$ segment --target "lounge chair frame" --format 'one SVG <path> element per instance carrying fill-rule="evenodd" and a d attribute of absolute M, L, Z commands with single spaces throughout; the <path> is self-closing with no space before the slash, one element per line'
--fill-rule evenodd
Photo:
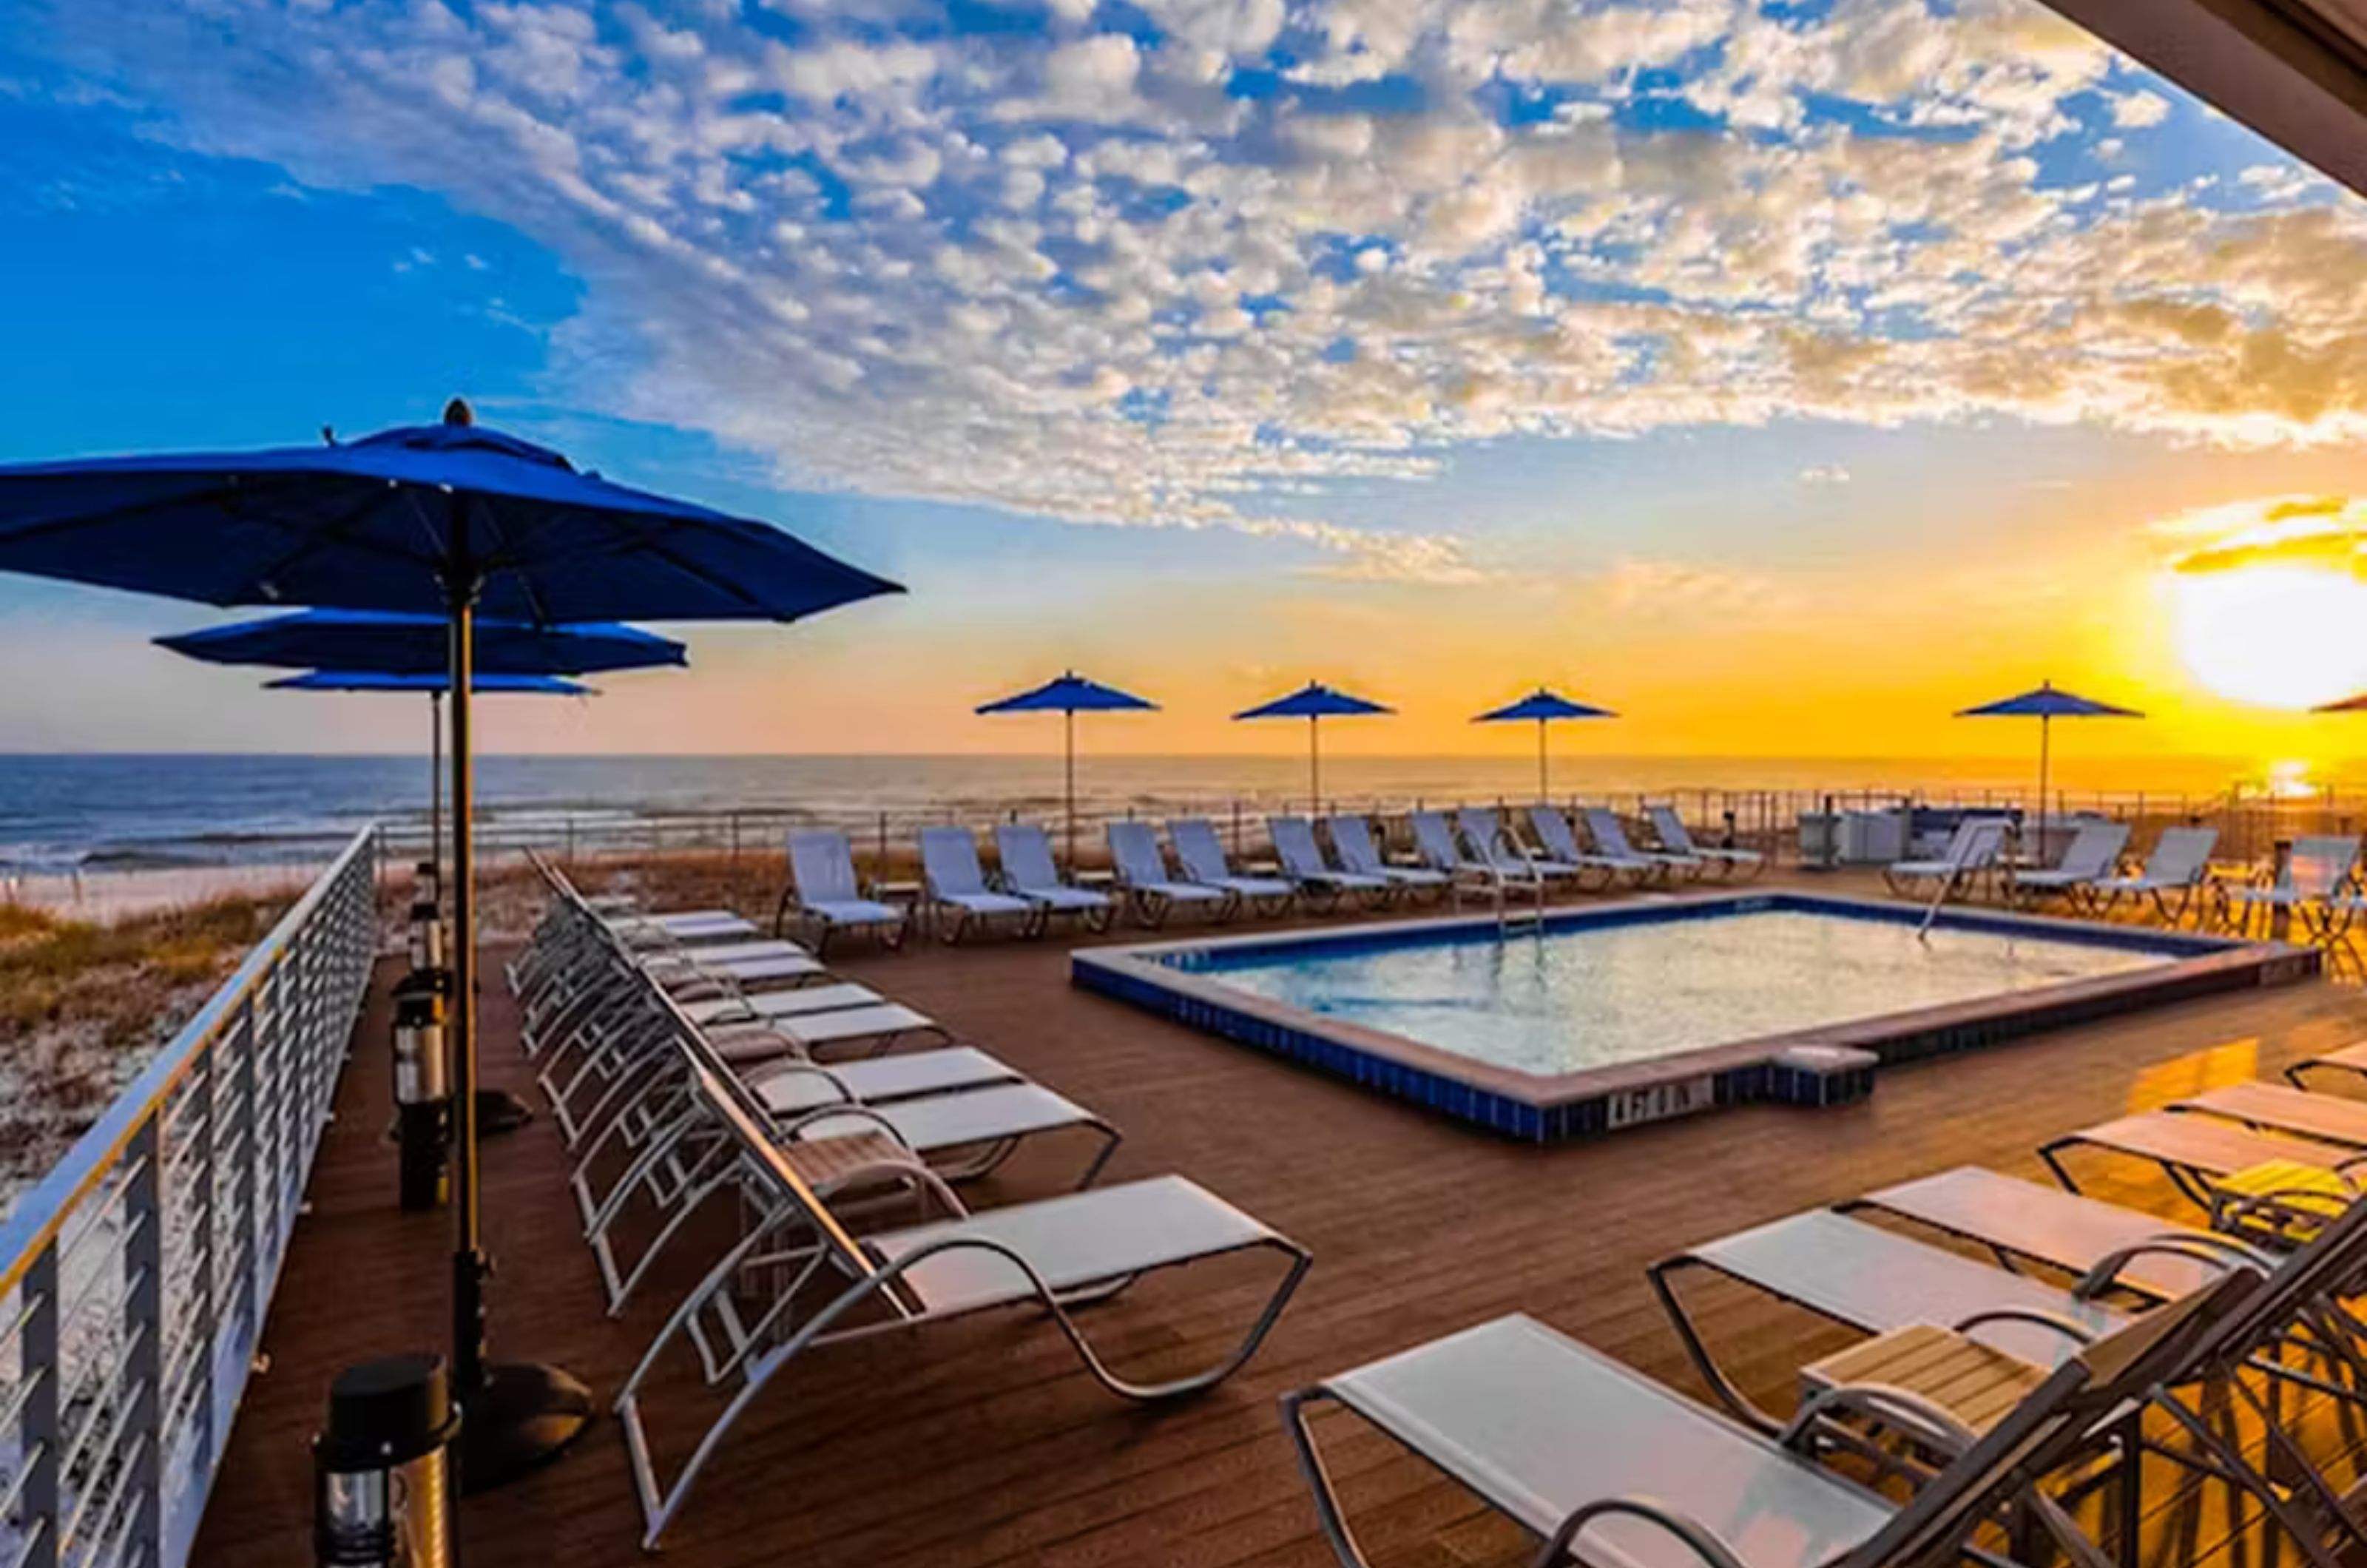
<path fill-rule="evenodd" d="M 822 953 L 834 933 L 869 931 L 876 933 L 884 947 L 900 950 L 909 936 L 913 913 L 866 896 L 855 870 L 852 844 L 844 833 L 832 829 L 801 829 L 790 832 L 786 839 L 790 874 L 776 908 L 773 928 L 776 936 L 783 933 L 793 916 L 809 929 L 814 953 Z"/>
<path fill-rule="evenodd" d="M 1043 902 L 993 888 L 988 880 L 969 830 L 959 827 L 923 827 L 919 836 L 923 884 L 929 902 L 930 920 L 946 945 L 957 945 L 975 924 L 983 930 L 998 920 L 1009 922 L 1013 934 L 1027 939 L 1042 934 L 1049 915 Z"/>
<path fill-rule="evenodd" d="M 1106 931 L 1118 911 L 1117 901 L 1100 892 L 1076 886 L 1063 879 L 1051 852 L 1049 837 L 1042 828 L 1031 824 L 1009 823 L 996 827 L 995 838 L 999 865 L 995 884 L 1001 890 L 1038 904 L 1041 913 L 1039 931 L 1062 916 L 1071 917 L 1088 931 Z"/>
<path fill-rule="evenodd" d="M 1109 822 L 1107 831 L 1116 882 L 1138 924 L 1156 930 L 1180 907 L 1208 907 L 1211 919 L 1219 923 L 1229 920 L 1240 908 L 1240 895 L 1229 889 L 1210 886 L 1168 874 L 1165 856 L 1150 824 L 1127 819 Z"/>
<path fill-rule="evenodd" d="M 700 1067 L 694 1087 L 752 1158 L 768 1204 L 744 1235 L 683 1299 L 624 1383 L 614 1404 L 645 1521 L 644 1547 L 654 1549 L 725 1438 L 765 1390 L 810 1351 L 1000 1308 L 1034 1306 L 1050 1318 L 1094 1381 L 1120 1398 L 1145 1404 L 1164 1403 L 1199 1393 L 1223 1381 L 1255 1354 L 1296 1291 L 1311 1260 L 1303 1247 L 1242 1216 L 1254 1230 L 1236 1245 L 1146 1262 L 1136 1259 L 1111 1276 L 1074 1280 L 1057 1290 L 1026 1255 L 988 1235 L 952 1233 L 889 1257 L 845 1230 L 825 1200 L 804 1182 L 716 1076 Z M 1287 1260 L 1286 1271 L 1238 1344 L 1209 1368 L 1159 1383 L 1132 1382 L 1108 1368 L 1077 1324 L 1071 1309 L 1116 1296 L 1143 1277 L 1214 1256 L 1268 1249 Z M 740 1384 L 672 1480 L 661 1476 L 648 1438 L 640 1404 L 651 1373 L 669 1347 L 685 1337 L 698 1347 L 711 1383 L 736 1376 Z M 984 1255 L 1012 1268 L 1024 1282 L 1024 1294 L 985 1297 L 935 1307 L 910 1282 L 914 1270 L 931 1259 L 964 1252 Z M 787 1285 L 746 1328 L 729 1295 L 749 1263 L 786 1239 L 797 1246 L 780 1260 L 797 1266 Z M 712 1353 L 701 1323 L 710 1319 L 727 1330 L 721 1355 Z M 866 1309 L 885 1313 L 884 1318 L 841 1323 Z M 799 1310 L 817 1292 L 826 1292 L 819 1306 Z M 945 1191 L 934 1194 L 959 1213 L 959 1205 Z"/>
<path fill-rule="evenodd" d="M 1716 1411 L 1692 1405 L 1618 1364 L 1573 1344 L 1564 1366 L 1591 1364 L 1586 1377 L 1639 1384 L 1694 1432 L 1713 1432 L 1723 1445 L 1763 1444 L 1761 1463 L 1768 1476 L 1792 1464 L 1811 1468 L 1832 1496 L 1858 1491 L 1857 1483 L 1821 1468 L 1815 1457 L 1832 1434 L 1828 1418 L 1848 1410 L 1916 1438 L 1949 1461 L 1903 1507 L 1867 1491 L 1869 1508 L 1890 1516 L 1855 1542 L 1818 1562 L 1830 1568 L 1890 1568 L 1898 1563 L 1939 1563 L 1965 1554 L 1992 1565 L 2004 1560 L 1971 1548 L 1966 1538 L 1987 1520 L 2003 1517 L 2018 1540 L 2041 1531 L 2082 1568 L 2105 1568 L 2108 1559 L 2036 1485 L 2098 1442 L 2129 1442 L 2121 1411 L 2193 1355 L 2256 1285 L 2248 1276 L 2230 1276 L 2177 1307 L 2067 1361 L 2013 1411 L 1984 1434 L 1972 1434 L 1942 1408 L 1904 1391 L 1874 1385 L 1836 1389 L 1777 1433 L 1724 1432 L 1730 1424 Z M 1370 1568 L 1349 1524 L 1308 1421 L 1309 1411 L 1325 1404 L 1347 1405 L 1542 1537 L 1536 1568 L 1609 1560 L 1584 1553 L 1580 1539 L 1597 1519 L 1620 1517 L 1645 1522 L 1709 1568 L 1750 1568 L 1746 1557 L 1701 1522 L 1656 1497 L 1603 1496 L 1580 1504 L 1549 1527 L 1535 1497 L 1508 1498 L 1521 1484 L 1499 1480 L 1480 1455 L 1468 1473 L 1423 1442 L 1464 1459 L 1469 1451 L 1415 1411 L 1381 1412 L 1353 1406 L 1349 1396 L 1327 1382 L 1284 1396 L 1281 1414 L 1327 1541 L 1342 1568 Z M 1489 1324 L 1469 1333 L 1485 1335 L 1504 1325 Z"/>
<path fill-rule="evenodd" d="M 1662 849 L 1674 853 L 1693 856 L 1704 862 L 1705 869 L 1715 869 L 1721 880 L 1750 880 L 1764 873 L 1769 856 L 1757 850 L 1721 845 L 1704 846 L 1696 842 L 1677 809 L 1671 805 L 1647 806 L 1645 814 Z"/>

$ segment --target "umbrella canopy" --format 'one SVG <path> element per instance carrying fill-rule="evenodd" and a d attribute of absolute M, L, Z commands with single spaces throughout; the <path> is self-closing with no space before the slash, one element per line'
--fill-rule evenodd
<path fill-rule="evenodd" d="M 978 715 L 1048 712 L 1157 711 L 1158 704 L 1069 671 L 1037 687 L 977 706 Z"/>
<path fill-rule="evenodd" d="M 1070 671 L 1037 687 L 980 705 L 975 711 L 978 715 L 1059 712 L 1064 716 L 1064 818 L 1067 859 L 1072 870 L 1075 864 L 1076 810 L 1075 806 L 1075 715 L 1080 712 L 1156 711 L 1157 704 L 1118 689 L 1084 678 Z"/>
<path fill-rule="evenodd" d="M 393 429 L 348 443 L 239 453 L 149 456 L 0 467 L 0 569 L 228 606 L 289 604 L 448 615 L 457 593 L 470 594 L 473 614 L 537 625 L 594 620 L 791 620 L 900 587 L 764 525 L 622 486 L 578 470 L 552 450 L 458 419 L 443 424 Z"/>
<path fill-rule="evenodd" d="M 1959 717 L 1999 716 L 2026 716 L 2048 719 L 2058 717 L 2143 717 L 2141 712 L 2079 696 L 2053 687 L 2050 682 L 2033 690 L 1957 712 Z"/>
<path fill-rule="evenodd" d="M 310 608 L 287 615 L 154 638 L 157 645 L 202 661 L 393 674 L 445 675 L 449 671 L 449 626 L 446 615 Z M 542 626 L 480 617 L 475 626 L 475 666 L 482 674 L 578 674 L 686 664 L 683 644 L 635 627 L 611 623 Z M 480 678 L 476 690 L 490 690 Z"/>
<path fill-rule="evenodd" d="M 1328 716 L 1347 716 L 1392 714 L 1394 710 L 1387 706 L 1311 681 L 1306 687 L 1284 696 L 1231 716 L 1236 720 L 1285 717 L 1316 719 Z"/>
<path fill-rule="evenodd" d="M 1548 797 L 1546 725 L 1556 721 L 1616 717 L 1614 712 L 1569 699 L 1541 686 L 1526 697 L 1474 716 L 1473 723 L 1534 722 L 1537 726 L 1538 796 L 1541 803 Z"/>
<path fill-rule="evenodd" d="M 438 698 L 449 690 L 448 672 L 401 673 L 368 671 L 323 670 L 309 671 L 267 682 L 266 689 L 318 692 L 426 694 Z M 595 689 L 560 676 L 476 671 L 470 688 L 476 694 L 597 695 Z"/>
<path fill-rule="evenodd" d="M 224 454 L 120 457 L 0 467 L 0 570 L 224 605 L 290 605 L 441 615 L 449 622 L 454 863 L 450 1051 L 454 1066 L 456 1253 L 453 1270 L 454 1384 L 469 1414 L 460 1446 L 463 1487 L 482 1488 L 524 1474 L 580 1436 L 595 1407 L 588 1390 L 555 1368 L 487 1362 L 476 1096 L 471 708 L 477 615 L 541 626 L 595 620 L 793 620 L 899 587 L 767 525 L 606 481 L 547 448 L 476 425 L 466 403 L 455 399 L 440 425 L 400 428 L 346 444 Z"/>
<path fill-rule="evenodd" d="M 201 661 L 313 669 L 313 674 L 267 683 L 268 689 L 425 693 L 431 699 L 430 863 L 436 888 L 442 886 L 441 696 L 448 691 L 451 631 L 447 617 L 398 612 L 311 609 L 155 638 L 157 645 Z M 606 622 L 544 626 L 480 618 L 474 627 L 473 694 L 589 694 L 589 689 L 550 676 L 686 664 L 684 645 L 639 628 Z"/>
<path fill-rule="evenodd" d="M 1957 717 L 2037 717 L 2040 722 L 2040 743 L 2037 843 L 2044 846 L 2048 810 L 2051 722 L 2056 718 L 2109 717 L 2143 718 L 2138 711 L 2087 698 L 2054 687 L 2049 680 L 2040 687 L 1984 705 L 1957 711 Z"/>
<path fill-rule="evenodd" d="M 1319 726 L 1320 718 L 1392 714 L 1394 710 L 1383 705 L 1310 681 L 1303 689 L 1231 716 L 1236 721 L 1272 718 L 1306 718 L 1308 722 L 1310 784 L 1310 809 L 1320 814 Z"/>

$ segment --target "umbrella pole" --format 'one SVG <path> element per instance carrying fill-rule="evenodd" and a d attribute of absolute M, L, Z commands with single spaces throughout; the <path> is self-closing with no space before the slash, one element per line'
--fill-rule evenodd
<path fill-rule="evenodd" d="M 440 693 L 431 692 L 431 829 L 428 858 L 433 868 L 435 895 L 440 906 L 445 895 L 444 862 L 444 840 L 442 822 L 443 727 L 442 697 Z"/>
<path fill-rule="evenodd" d="M 535 1364 L 492 1364 L 488 1359 L 485 1289 L 491 1267 L 481 1245 L 476 1054 L 477 976 L 473 885 L 471 687 L 473 680 L 473 604 L 477 584 L 470 573 L 455 570 L 446 580 L 456 584 L 450 605 L 451 788 L 453 846 L 453 988 L 449 1041 L 456 1123 L 453 1193 L 457 1229 L 452 1278 L 455 1390 L 466 1413 L 460 1438 L 460 1485 L 466 1494 L 485 1491 L 515 1480 L 555 1458 L 586 1428 L 594 1410 L 589 1390 L 564 1371 Z M 465 558 L 467 517 L 455 503 L 455 547 Z"/>
<path fill-rule="evenodd" d="M 449 1045 L 456 1119 L 453 1192 L 457 1226 L 454 1281 L 455 1381 L 465 1401 L 485 1378 L 483 1286 L 485 1262 L 481 1247 L 476 1104 L 476 963 L 473 900 L 472 774 L 470 691 L 473 676 L 473 609 L 466 599 L 456 594 L 450 620 L 451 791 L 454 816 L 452 997 Z"/>
<path fill-rule="evenodd" d="M 2041 714 L 2041 741 L 2038 813 L 2038 838 L 2032 855 L 2034 861 L 2042 861 L 2045 845 L 2045 829 L 2047 820 L 2051 740 L 2051 715 Z"/>
<path fill-rule="evenodd" d="M 1073 878 L 1077 865 L 1075 845 L 1076 815 L 1075 794 L 1074 708 L 1064 709 L 1064 805 L 1066 830 L 1066 857 L 1069 874 Z"/>
<path fill-rule="evenodd" d="M 1541 805 L 1548 803 L 1550 798 L 1548 785 L 1547 764 L 1547 735 L 1546 719 L 1538 718 L 1537 725 L 1538 779 L 1539 783 L 1538 800 Z"/>
<path fill-rule="evenodd" d="M 1319 817 L 1321 813 L 1319 781 L 1319 717 L 1311 713 L 1309 718 L 1310 816 Z"/>

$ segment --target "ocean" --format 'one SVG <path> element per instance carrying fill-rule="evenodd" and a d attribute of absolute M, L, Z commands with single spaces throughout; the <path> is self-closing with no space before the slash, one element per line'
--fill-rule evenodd
<path fill-rule="evenodd" d="M 0 871 L 17 874 L 305 863 L 325 857 L 372 820 L 417 833 L 427 818 L 428 767 L 424 756 L 0 755 Z M 1057 817 L 1062 786 L 1059 756 L 492 756 L 479 760 L 480 836 L 490 844 L 648 841 L 700 826 L 689 819 L 727 811 L 747 815 L 746 832 L 769 839 L 782 822 L 807 821 L 903 834 L 924 819 L 983 823 L 1010 817 Z M 1717 807 L 1723 792 L 1970 794 L 2032 790 L 2032 758 L 1942 760 L 1637 758 L 1575 753 L 1554 758 L 1553 794 L 1603 800 L 1648 795 Z M 1081 818 L 1304 807 L 1308 780 L 1304 757 L 1082 757 L 1077 775 Z M 1347 809 L 1401 809 L 1411 803 L 1527 798 L 1535 794 L 1535 758 L 1518 753 L 1486 757 L 1326 757 L 1321 783 L 1327 804 Z M 2260 782 L 2259 765 L 2199 757 L 2116 763 L 2062 758 L 2056 786 L 2072 806 L 2098 791 L 2208 799 L 2240 781 Z"/>

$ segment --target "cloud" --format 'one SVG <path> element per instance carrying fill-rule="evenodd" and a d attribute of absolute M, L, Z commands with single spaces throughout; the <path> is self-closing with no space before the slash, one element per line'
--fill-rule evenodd
<path fill-rule="evenodd" d="M 2229 445 L 2329 444 L 2367 435 L 2367 214 L 2286 164 L 2248 171 L 2224 204 L 2128 175 L 2079 186 L 2048 176 L 2036 149 L 2063 135 L 2139 151 L 2172 130 L 2169 100 L 2035 0 L 1838 0 L 1826 11 L 1699 0 L 1159 0 L 1128 16 L 1075 4 L 1036 21 L 954 33 L 933 6 L 767 0 L 798 24 L 798 45 L 736 5 L 565 0 L 449 7 L 434 0 L 350 0 L 324 11 L 246 0 L 164 9 L 130 0 L 27 6 L 21 41 L 77 71 L 68 90 L 153 105 L 150 133 L 189 149 L 272 160 L 311 185 L 417 184 L 530 232 L 585 281 L 583 312 L 554 336 L 559 390 L 590 409 L 701 429 L 770 457 L 786 483 L 992 504 L 1082 523 L 1235 530 L 1314 552 L 1338 575 L 1469 582 L 1487 576 L 1453 540 L 1297 520 L 1348 481 L 1424 481 L 1462 443 L 1815 419 L 1873 426 L 2003 418 Z"/>
<path fill-rule="evenodd" d="M 1813 486 L 1844 485 L 1852 482 L 1852 475 L 1846 467 L 1839 464 L 1818 464 L 1803 468 L 1797 476 L 1802 484 Z"/>
<path fill-rule="evenodd" d="M 2276 565 L 2367 576 L 2367 500 L 2340 495 L 2268 498 L 2218 505 L 2179 514 L 2154 524 L 2152 531 L 2167 550 L 2169 570 L 2179 574 L 2198 577 L 2234 572 L 2255 566 Z"/>
<path fill-rule="evenodd" d="M 2160 125 L 2169 118 L 2172 107 L 2169 99 L 2157 93 L 2142 89 L 2129 93 L 2106 95 L 2113 125 L 2126 129 L 2146 129 Z"/>

